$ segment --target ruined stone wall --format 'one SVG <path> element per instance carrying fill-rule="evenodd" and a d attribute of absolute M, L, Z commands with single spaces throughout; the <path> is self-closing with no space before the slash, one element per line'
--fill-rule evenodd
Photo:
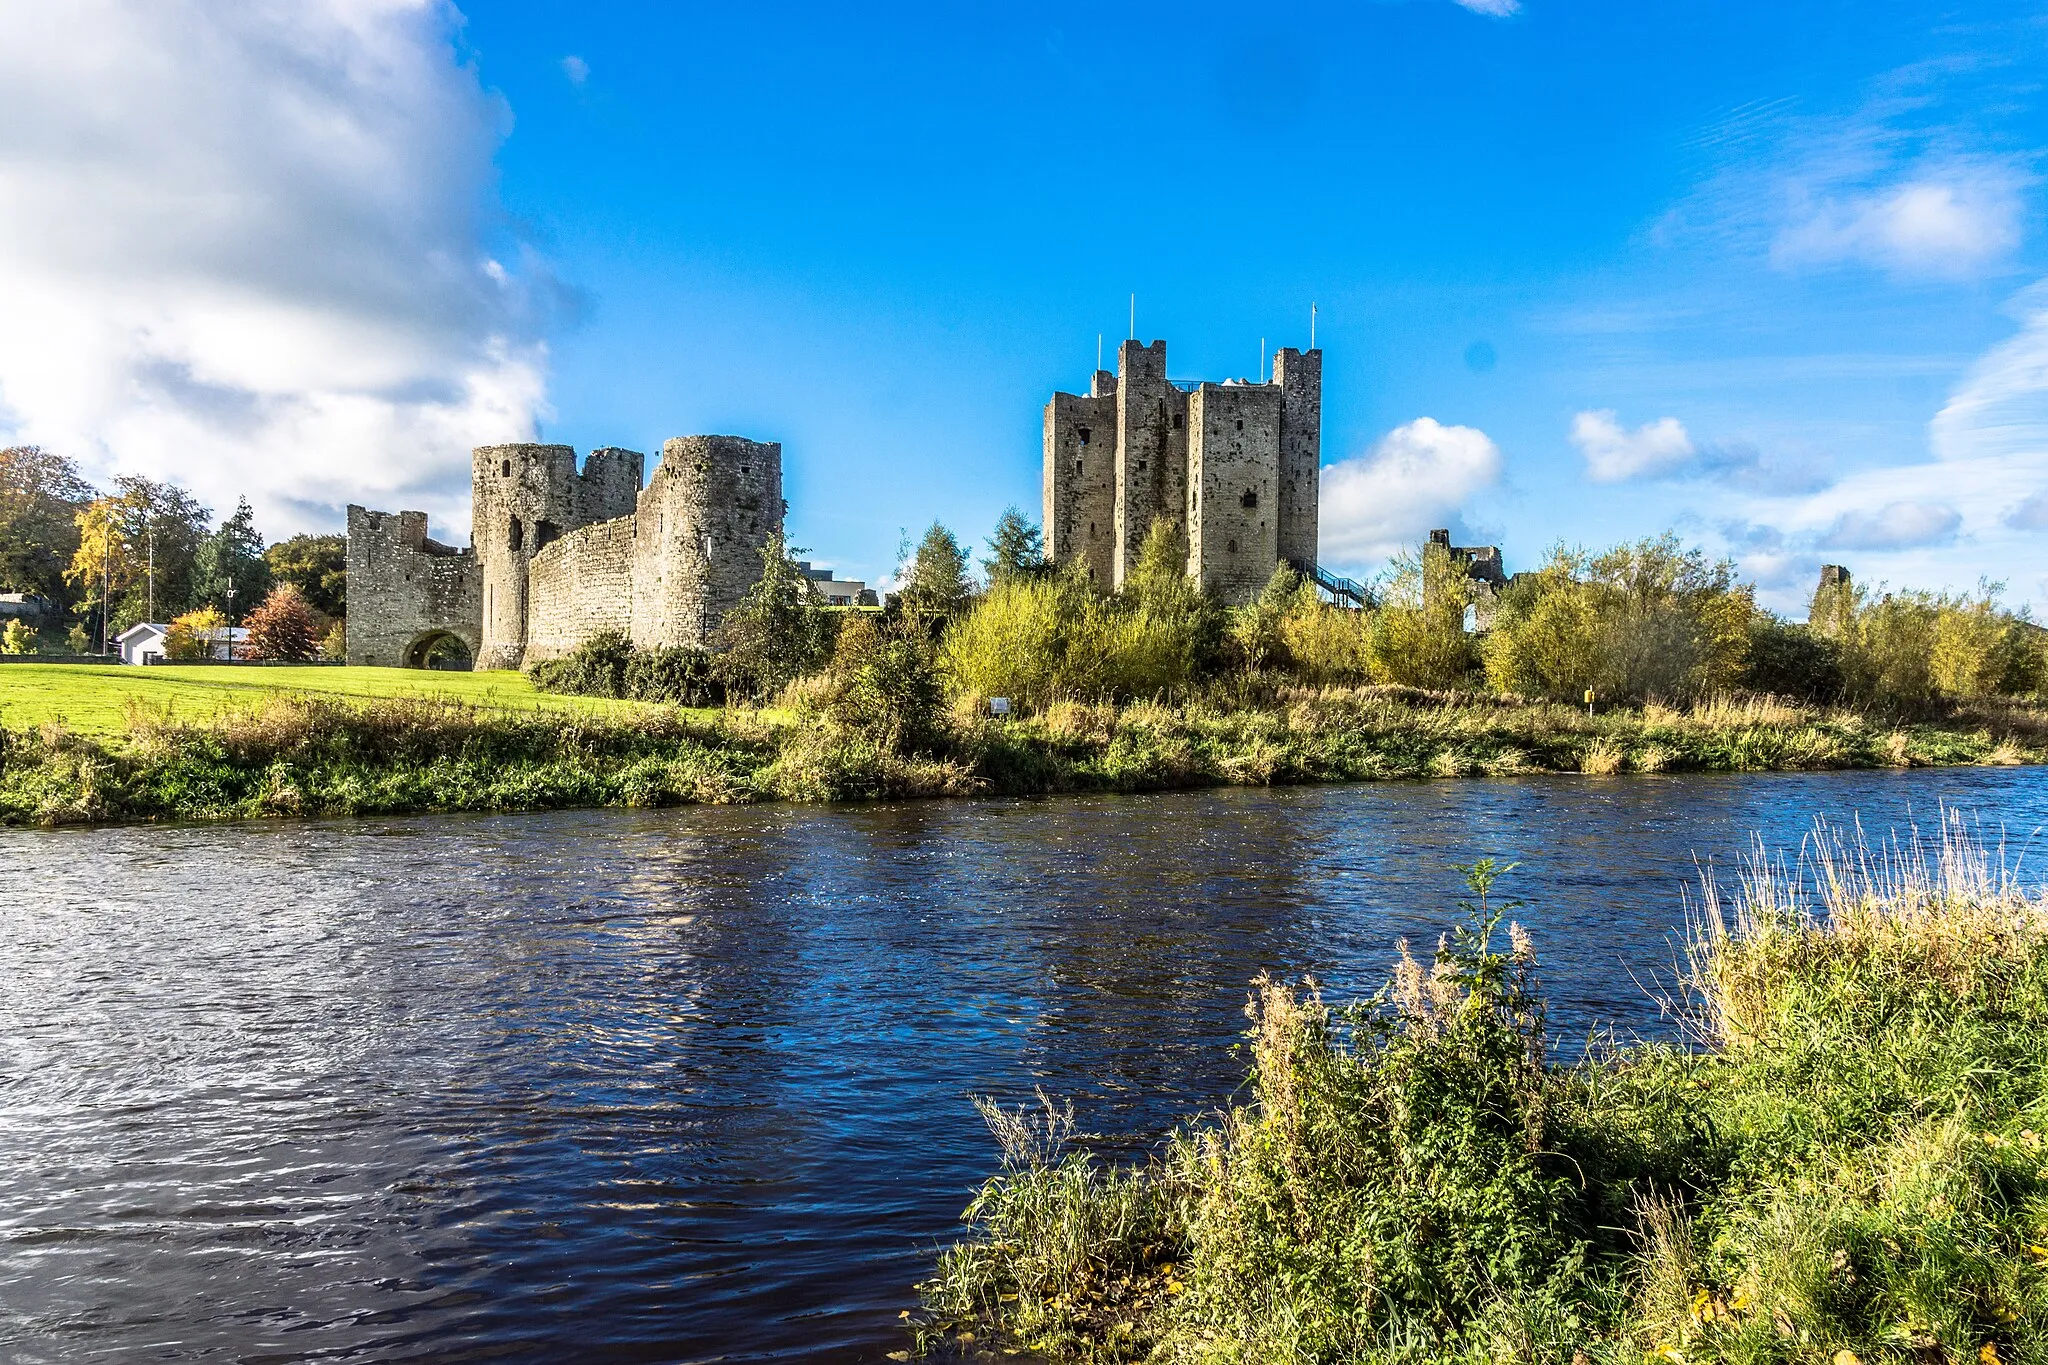
<path fill-rule="evenodd" d="M 1296 564 L 1313 564 L 1318 560 L 1320 454 L 1321 350 L 1303 352 L 1284 347 L 1275 354 L 1272 379 L 1281 396 L 1277 478 L 1278 484 L 1277 528 L 1279 557 Z"/>
<path fill-rule="evenodd" d="M 703 646 L 716 626 L 762 573 L 761 551 L 769 532 L 780 530 L 785 507 L 782 496 L 780 445 L 727 436 L 696 436 L 670 439 L 638 503 L 631 635 L 641 647 Z"/>
<path fill-rule="evenodd" d="M 1086 564 L 1098 583 L 1107 586 L 1113 582 L 1117 455 L 1116 377 L 1105 371 L 1096 371 L 1089 396 L 1055 393 L 1044 411 L 1044 520 L 1045 552 L 1056 564 L 1078 560 Z"/>
<path fill-rule="evenodd" d="M 645 474 L 645 457 L 641 452 L 612 447 L 593 449 L 585 458 L 582 469 L 575 477 L 571 499 L 575 526 L 581 527 L 634 515 Z"/>
<path fill-rule="evenodd" d="M 482 644 L 482 574 L 476 554 L 430 541 L 424 511 L 377 512 L 352 504 L 347 511 L 346 569 L 349 592 L 346 659 L 351 665 L 402 666 L 420 663 L 419 652 L 437 636 L 449 633 L 461 639 L 474 659 Z"/>
<path fill-rule="evenodd" d="M 1120 344 L 1118 360 L 1115 530 L 1111 586 L 1120 588 L 1134 565 L 1154 518 L 1164 515 L 1175 522 L 1185 519 L 1188 494 L 1188 396 L 1166 380 L 1166 341 L 1145 344 L 1130 339 Z"/>
<path fill-rule="evenodd" d="M 479 447 L 473 453 L 472 541 L 482 566 L 484 590 L 484 644 L 478 659 L 478 668 L 517 668 L 523 659 L 528 621 L 529 564 L 537 550 L 586 524 L 632 514 L 645 458 L 637 452 L 612 448 L 593 451 L 583 474 L 578 474 L 573 446 L 513 444 Z"/>
<path fill-rule="evenodd" d="M 561 657 L 599 631 L 610 629 L 630 633 L 633 615 L 636 520 L 631 514 L 574 530 L 531 555 L 528 567 L 525 661 Z"/>
<path fill-rule="evenodd" d="M 1189 398 L 1189 573 L 1228 603 L 1249 602 L 1263 588 L 1279 559 L 1278 490 L 1281 390 L 1275 385 L 1220 385 L 1204 383 Z"/>

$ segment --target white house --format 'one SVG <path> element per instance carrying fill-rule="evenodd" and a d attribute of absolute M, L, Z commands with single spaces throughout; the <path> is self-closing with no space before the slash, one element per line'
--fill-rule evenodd
<path fill-rule="evenodd" d="M 164 643 L 168 627 L 158 623 L 138 623 L 120 634 L 116 640 L 123 663 L 139 665 L 161 663 L 164 658 Z"/>
<path fill-rule="evenodd" d="M 169 626 L 157 623 L 139 623 L 120 634 L 116 640 L 123 662 L 127 664 L 146 665 L 166 663 L 165 641 Z M 209 651 L 211 657 L 218 660 L 232 659 L 235 648 L 247 640 L 248 630 L 241 627 L 232 627 L 216 632 Z"/>

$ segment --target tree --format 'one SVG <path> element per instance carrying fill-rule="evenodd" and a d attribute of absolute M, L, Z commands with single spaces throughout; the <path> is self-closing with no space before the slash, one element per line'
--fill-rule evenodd
<path fill-rule="evenodd" d="M 992 587 L 1001 582 L 1042 572 L 1045 567 L 1041 532 L 1014 505 L 1002 513 L 988 541 L 990 556 L 982 561 L 987 582 Z"/>
<path fill-rule="evenodd" d="M 273 581 L 296 585 L 312 607 L 330 617 L 338 618 L 346 616 L 346 537 L 338 534 L 315 535 L 301 534 L 270 545 L 263 553 Z"/>
<path fill-rule="evenodd" d="M 1417 555 L 1405 555 L 1395 560 L 1395 571 L 1382 609 L 1375 613 L 1369 653 L 1374 678 L 1381 681 L 1427 688 L 1453 688 L 1464 682 L 1474 663 L 1474 645 L 1464 628 L 1465 610 L 1473 595 L 1470 577 L 1444 546 L 1431 542 Z"/>
<path fill-rule="evenodd" d="M 296 586 L 285 584 L 272 589 L 259 606 L 246 619 L 247 638 L 243 647 L 247 658 L 261 660 L 301 661 L 315 657 L 321 633 L 312 610 Z"/>
<path fill-rule="evenodd" d="M 192 601 L 225 608 L 232 616 L 234 603 L 239 602 L 245 611 L 262 599 L 270 586 L 270 571 L 261 537 L 254 525 L 253 512 L 246 498 L 239 498 L 235 512 L 197 546 L 192 563 Z"/>
<path fill-rule="evenodd" d="M 111 604 L 128 591 L 145 570 L 138 558 L 137 534 L 145 512 L 139 503 L 128 495 L 96 497 L 75 515 L 79 541 L 63 577 L 81 591 L 87 608 L 97 608 L 101 616 L 99 638 L 103 645 L 112 638 Z"/>
<path fill-rule="evenodd" d="M 790 681 L 813 671 L 829 655 L 833 621 L 815 584 L 805 575 L 796 557 L 801 551 L 788 546 L 782 531 L 771 532 L 762 546 L 763 573 L 715 632 L 712 645 L 719 651 L 712 670 L 732 690 L 759 699 L 771 697 Z"/>
<path fill-rule="evenodd" d="M 228 620 L 220 610 L 210 605 L 179 615 L 169 623 L 164 642 L 165 657 L 175 661 L 197 660 L 215 656 L 217 644 L 227 639 Z"/>
<path fill-rule="evenodd" d="M 936 520 L 925 534 L 903 578 L 900 595 L 906 609 L 925 615 L 952 616 L 965 605 L 972 592 L 967 576 L 967 556 L 954 535 Z"/>
<path fill-rule="evenodd" d="M 35 593 L 68 606 L 76 597 L 66 580 L 66 570 L 79 547 L 78 515 L 96 495 L 71 460 L 30 445 L 0 450 L 0 590 Z"/>

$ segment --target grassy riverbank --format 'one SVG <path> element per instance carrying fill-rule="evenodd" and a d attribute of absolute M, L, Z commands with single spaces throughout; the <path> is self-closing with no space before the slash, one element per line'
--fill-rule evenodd
<path fill-rule="evenodd" d="M 2048 903 L 2020 891 L 1953 826 L 1938 855 L 1876 854 L 1823 839 L 1802 869 L 1753 868 L 1732 905 L 1711 904 L 1696 927 L 1683 1010 L 1700 1047 L 1633 1046 L 1566 1065 L 1551 1063 L 1534 944 L 1507 928 L 1482 864 L 1466 927 L 1425 966 L 1404 955 L 1383 993 L 1347 1010 L 1274 982 L 1260 982 L 1249 1006 L 1252 1103 L 1182 1130 L 1150 1164 L 1111 1170 L 1070 1144 L 1071 1120 L 1053 1105 L 984 1110 L 1005 1151 L 1005 1167 L 968 1208 L 971 1237 L 941 1256 L 918 1331 L 922 1346 L 1032 1347 L 1054 1361 L 1150 1361 L 1961 1362 L 2038 1365 L 2048 1352 Z"/>
<path fill-rule="evenodd" d="M 1055 703 L 1036 715 L 998 722 L 963 706 L 912 752 L 805 708 L 694 710 L 537 694 L 516 674 L 447 675 L 371 670 L 72 670 L 76 696 L 44 695 L 40 721 L 25 725 L 11 678 L 37 669 L 0 669 L 0 717 L 8 717 L 0 763 L 0 821 L 42 823 L 787 800 L 822 801 L 922 795 L 1024 794 L 1516 774 L 1720 771 L 2036 762 L 2048 759 L 2048 712 L 2028 705 L 1991 702 L 1909 722 L 1763 701 L 1709 703 L 1683 712 L 1655 706 L 1588 716 L 1579 708 L 1395 688 L 1305 688 L 1236 679 L 1177 705 Z M 194 690 L 177 704 L 93 690 L 169 684 Z M 419 694 L 370 696 L 350 689 L 403 683 Z"/>

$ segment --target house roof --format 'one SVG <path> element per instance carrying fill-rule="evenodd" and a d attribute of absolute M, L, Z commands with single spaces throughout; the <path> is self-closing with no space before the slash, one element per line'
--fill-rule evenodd
<path fill-rule="evenodd" d="M 116 637 L 118 641 L 125 643 L 133 637 L 139 636 L 145 632 L 152 632 L 159 636 L 166 634 L 168 627 L 162 624 L 144 622 L 136 624 L 120 634 Z"/>

